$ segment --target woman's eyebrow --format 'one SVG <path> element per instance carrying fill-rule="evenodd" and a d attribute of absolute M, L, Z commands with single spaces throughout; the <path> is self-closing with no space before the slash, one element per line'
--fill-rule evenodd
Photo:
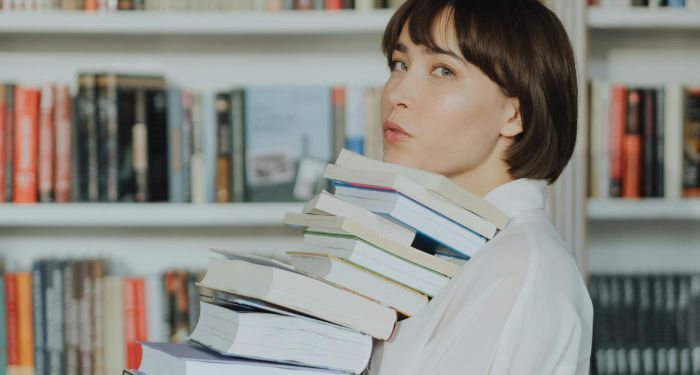
<path fill-rule="evenodd" d="M 454 58 L 460 61 L 466 65 L 465 59 L 458 54 L 450 50 L 444 49 L 437 46 L 431 47 L 422 47 L 425 53 L 432 55 L 436 55 L 440 54 L 449 56 Z M 408 47 L 402 42 L 395 42 L 393 50 L 403 53 L 408 53 Z"/>

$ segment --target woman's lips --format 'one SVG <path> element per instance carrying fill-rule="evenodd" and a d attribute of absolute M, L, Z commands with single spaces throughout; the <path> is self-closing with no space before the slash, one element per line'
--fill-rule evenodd
<path fill-rule="evenodd" d="M 405 140 L 411 138 L 411 135 L 402 128 L 401 126 L 394 122 L 386 120 L 383 125 L 384 135 L 385 140 L 391 143 L 398 143 Z"/>

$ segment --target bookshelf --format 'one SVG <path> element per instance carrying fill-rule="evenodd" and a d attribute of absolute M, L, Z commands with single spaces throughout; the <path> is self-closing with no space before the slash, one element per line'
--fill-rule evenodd
<path fill-rule="evenodd" d="M 595 78 L 632 85 L 657 85 L 667 83 L 696 84 L 700 82 L 700 73 L 696 67 L 700 54 L 700 13 L 697 9 L 647 8 L 611 8 L 592 7 L 588 9 L 586 42 L 587 48 L 587 80 Z M 632 273 L 649 272 L 654 273 L 697 272 L 700 256 L 697 245 L 700 240 L 700 199 L 669 199 L 657 198 L 632 200 L 616 199 L 589 199 L 586 204 L 587 215 L 587 246 L 588 270 L 593 273 Z"/>

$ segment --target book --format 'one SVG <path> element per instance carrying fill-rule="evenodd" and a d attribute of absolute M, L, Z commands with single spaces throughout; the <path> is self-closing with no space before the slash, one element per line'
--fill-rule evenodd
<path fill-rule="evenodd" d="M 55 108 L 54 89 L 51 84 L 45 84 L 41 86 L 40 97 L 40 104 L 38 134 L 38 174 L 37 172 L 39 202 L 50 202 L 54 201 L 55 194 L 54 177 L 54 167 L 56 163 L 55 156 L 55 127 L 54 112 Z"/>
<path fill-rule="evenodd" d="M 199 284 L 204 287 L 262 300 L 298 311 L 343 326 L 355 329 L 379 339 L 387 339 L 392 334 L 396 318 L 396 312 L 375 302 L 350 292 L 336 288 L 321 281 L 293 272 L 269 266 L 259 265 L 240 260 L 219 259 L 211 257 L 207 271 L 203 279 Z"/>
<path fill-rule="evenodd" d="M 387 238 L 375 230 L 359 222 L 344 217 L 286 213 L 283 221 L 285 224 L 303 229 L 311 229 L 316 232 L 351 235 L 361 239 L 395 256 L 408 261 L 417 265 L 449 277 L 453 277 L 457 272 L 459 267 L 444 261 L 422 251 L 412 247 L 403 245 Z"/>
<path fill-rule="evenodd" d="M 38 196 L 38 136 L 39 116 L 40 94 L 39 90 L 26 87 L 17 87 L 15 91 L 15 113 L 16 117 L 14 137 L 15 147 L 14 151 L 13 198 L 14 203 L 36 203 Z"/>
<path fill-rule="evenodd" d="M 232 131 L 231 126 L 230 101 L 230 97 L 228 93 L 218 93 L 216 100 L 217 132 L 217 150 L 216 173 L 216 202 L 223 203 L 231 201 L 231 170 L 232 158 L 231 135 Z"/>
<path fill-rule="evenodd" d="M 496 233 L 497 228 L 492 224 L 491 231 L 481 234 L 470 228 L 466 227 L 395 191 L 389 191 L 363 188 L 351 185 L 335 185 L 335 195 L 351 204 L 368 209 L 370 211 L 392 219 L 428 237 L 434 242 L 469 257 L 473 257 Z"/>
<path fill-rule="evenodd" d="M 236 309 L 205 302 L 200 302 L 201 315 L 196 327 L 189 339 L 222 354 L 242 358 L 280 363 L 285 363 L 337 370 L 352 373 L 361 373 L 367 365 L 372 351 L 372 338 L 366 335 L 331 324 L 311 319 L 259 311 L 236 311 Z"/>
<path fill-rule="evenodd" d="M 642 126 L 643 122 L 642 99 L 642 90 L 633 88 L 628 91 L 627 118 L 625 132 L 623 138 L 623 146 L 622 150 L 623 160 L 622 189 L 622 198 L 641 198 L 642 148 Z"/>
<path fill-rule="evenodd" d="M 33 317 L 32 294 L 32 277 L 30 272 L 20 272 L 16 274 L 17 318 L 17 327 L 19 348 L 18 349 L 18 370 L 20 374 L 34 373 L 34 349 Z"/>
<path fill-rule="evenodd" d="M 333 149 L 333 132 L 331 90 L 326 86 L 271 86 L 267 87 L 248 87 L 245 92 L 244 108 L 245 118 L 245 138 L 246 186 L 249 201 L 280 201 L 284 202 L 308 200 L 323 189 L 319 181 L 323 168 L 312 168 L 304 173 L 303 165 L 324 165 L 331 161 Z"/>
<path fill-rule="evenodd" d="M 5 335 L 6 339 L 7 367 L 8 374 L 18 374 L 20 363 L 20 351 L 18 313 L 18 300 L 17 277 L 17 273 L 4 273 L 5 300 L 5 305 L 2 307 L 5 309 L 6 327 Z"/>
<path fill-rule="evenodd" d="M 0 83 L 0 203 L 6 202 L 6 193 L 5 189 L 6 183 L 6 161 L 8 157 L 7 148 L 7 135 L 8 131 L 7 126 L 7 100 L 6 102 L 8 86 L 4 84 Z"/>
<path fill-rule="evenodd" d="M 415 237 L 415 231 L 407 227 L 400 225 L 381 216 L 376 215 L 365 208 L 347 201 L 323 191 L 313 199 L 305 204 L 302 212 L 306 214 L 342 216 L 365 224 L 374 228 L 379 232 L 386 237 L 404 245 L 409 246 L 412 244 Z"/>
<path fill-rule="evenodd" d="M 5 334 L 0 334 L 0 375 L 7 375 L 8 365 L 8 335 L 9 331 L 7 328 L 7 311 L 5 281 L 4 259 L 0 258 L 0 327 L 2 327 Z M 4 185 L 0 185 L 1 188 Z M 1 117 L 0 121 L 2 121 Z"/>
<path fill-rule="evenodd" d="M 684 151 L 682 175 L 683 187 L 683 197 L 700 197 L 700 87 L 688 87 L 686 90 L 684 127 L 683 134 L 683 149 Z"/>
<path fill-rule="evenodd" d="M 436 295 L 449 281 L 449 277 L 429 269 L 388 252 L 356 237 L 352 236 L 314 232 L 315 228 L 312 228 L 304 234 L 304 243 L 301 249 L 304 253 L 327 254 L 345 260 L 421 293 L 431 297 Z M 458 268 L 459 266 L 434 256 L 429 256 L 451 267 Z"/>
<path fill-rule="evenodd" d="M 379 274 L 374 273 L 366 269 L 348 261 L 329 254 L 319 254 L 299 252 L 288 252 L 291 264 L 297 269 L 316 276 L 332 283 L 356 292 L 386 305 L 409 317 L 413 315 L 428 303 L 428 297 Z"/>
<path fill-rule="evenodd" d="M 148 375 L 159 374 L 186 375 L 222 375 L 236 373 L 251 375 L 284 375 L 341 374 L 341 372 L 282 364 L 267 363 L 253 360 L 222 355 L 199 346 L 183 344 L 145 342 L 141 344 L 144 358 L 138 367 L 139 371 Z"/>
<path fill-rule="evenodd" d="M 73 187 L 71 182 L 72 176 L 72 155 L 73 151 L 72 136 L 72 102 L 68 84 L 60 84 L 55 86 L 54 90 L 55 104 L 54 118 L 55 138 L 55 168 L 54 175 L 55 201 L 59 203 L 68 203 L 71 199 L 71 191 Z"/>
<path fill-rule="evenodd" d="M 501 229 L 505 228 L 509 218 L 490 203 L 464 189 L 445 176 L 417 169 L 389 163 L 380 162 L 346 150 L 342 150 L 335 163 L 337 166 L 362 170 L 393 173 L 397 175 L 406 176 L 405 178 L 416 184 L 434 192 L 453 203 L 481 217 Z"/>
<path fill-rule="evenodd" d="M 490 222 L 477 214 L 462 208 L 423 187 L 404 175 L 396 172 L 375 171 L 349 168 L 331 164 L 326 169 L 323 176 L 336 184 L 357 186 L 363 188 L 397 192 L 440 214 L 445 217 L 488 238 L 493 238 L 499 225 Z M 473 199 L 483 201 L 483 199 L 477 197 Z"/>

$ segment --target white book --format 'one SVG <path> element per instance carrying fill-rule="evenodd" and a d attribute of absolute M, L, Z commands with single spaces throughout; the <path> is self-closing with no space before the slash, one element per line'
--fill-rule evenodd
<path fill-rule="evenodd" d="M 104 311 L 102 323 L 103 327 L 104 368 L 106 374 L 119 374 L 123 370 L 126 360 L 124 299 L 123 288 L 123 278 L 118 276 L 106 276 L 103 280 L 103 301 Z"/>
<path fill-rule="evenodd" d="M 335 195 L 349 203 L 365 208 L 377 214 L 385 215 L 417 231 L 441 245 L 472 258 L 486 244 L 488 239 L 476 232 L 453 221 L 406 197 L 395 191 L 384 191 L 373 189 L 367 189 L 350 186 L 336 186 Z M 487 234 L 492 238 L 495 234 L 497 227 L 493 226 L 493 230 Z"/>
<path fill-rule="evenodd" d="M 394 256 L 405 260 L 418 266 L 449 277 L 453 277 L 459 269 L 458 267 L 412 247 L 403 245 L 392 240 L 388 239 L 372 228 L 362 223 L 343 217 L 287 213 L 284 218 L 283 222 L 288 225 L 299 227 L 303 229 L 312 229 L 317 232 L 325 232 L 329 233 L 355 236 Z"/>
<path fill-rule="evenodd" d="M 504 229 L 507 224 L 509 218 L 494 206 L 480 197 L 464 189 L 443 175 L 395 164 L 382 162 L 368 158 L 345 149 L 340 152 L 335 164 L 346 168 L 380 172 L 389 172 L 404 176 L 410 181 L 436 193 L 455 204 L 480 216 L 489 222 L 493 223 L 500 229 Z"/>
<path fill-rule="evenodd" d="M 396 320 L 396 311 L 351 292 L 337 288 L 319 280 L 297 273 L 279 268 L 260 265 L 241 260 L 219 259 L 211 257 L 207 271 L 200 285 L 204 287 L 246 297 L 258 299 L 346 327 L 354 329 L 382 340 L 388 339 L 393 331 Z"/>
<path fill-rule="evenodd" d="M 682 195 L 682 176 L 683 154 L 683 133 L 684 111 L 684 89 L 682 85 L 675 83 L 668 83 L 665 89 L 665 106 L 664 110 L 665 116 L 664 123 L 665 129 L 664 150 L 665 152 L 664 157 L 665 163 L 664 180 L 665 198 L 674 199 L 680 199 Z"/>
<path fill-rule="evenodd" d="M 329 374 L 343 374 L 342 372 L 281 364 L 277 364 L 242 358 L 236 358 L 216 353 L 203 347 L 185 344 L 145 342 L 141 344 L 142 350 L 142 360 L 138 371 L 145 375 L 159 375 L 163 374 L 174 375 L 229 375 L 234 374 L 257 375 L 306 375 Z"/>
<path fill-rule="evenodd" d="M 147 336 L 149 341 L 164 342 L 169 340 L 169 329 L 165 312 L 165 293 L 163 279 L 160 275 L 149 275 L 146 279 L 146 292 L 148 303 L 147 310 L 147 326 L 148 334 Z"/>
<path fill-rule="evenodd" d="M 318 254 L 328 254 L 343 259 L 426 295 L 432 297 L 449 283 L 450 278 L 441 274 L 407 261 L 358 238 L 351 236 L 328 235 L 314 232 L 305 232 L 302 252 Z M 432 258 L 458 269 L 457 265 L 431 255 Z"/>
<path fill-rule="evenodd" d="M 372 212 L 365 207 L 352 204 L 325 191 L 323 191 L 313 199 L 305 204 L 302 213 L 309 214 L 333 215 L 347 218 L 364 223 L 374 228 L 380 233 L 390 239 L 407 246 L 411 245 L 415 237 L 415 231 L 391 221 Z"/>
<path fill-rule="evenodd" d="M 486 237 L 492 237 L 498 228 L 496 224 L 489 221 L 472 212 L 461 207 L 416 183 L 402 174 L 394 172 L 378 171 L 370 171 L 350 168 L 329 164 L 324 173 L 323 177 L 341 184 L 347 184 L 379 190 L 391 190 L 396 191 L 442 215 Z"/>
<path fill-rule="evenodd" d="M 197 342 L 225 355 L 282 363 L 299 364 L 354 373 L 360 373 L 367 367 L 372 351 L 372 337 L 331 324 L 306 318 L 295 317 L 258 311 L 240 311 L 200 301 L 200 318 L 190 340 Z"/>
<path fill-rule="evenodd" d="M 589 188 L 591 197 L 600 198 L 605 198 L 609 197 L 610 187 L 610 173 L 609 168 L 610 164 L 609 147 L 608 141 L 610 123 L 611 89 L 610 83 L 595 79 L 591 82 L 591 119 L 589 164 L 590 166 L 590 184 Z"/>
<path fill-rule="evenodd" d="M 391 307 L 406 316 L 412 316 L 428 303 L 428 297 L 412 289 L 406 287 L 382 275 L 370 271 L 343 259 L 327 254 L 296 252 L 288 252 L 292 265 L 299 270 L 316 276 L 326 281 L 346 288 Z"/>

